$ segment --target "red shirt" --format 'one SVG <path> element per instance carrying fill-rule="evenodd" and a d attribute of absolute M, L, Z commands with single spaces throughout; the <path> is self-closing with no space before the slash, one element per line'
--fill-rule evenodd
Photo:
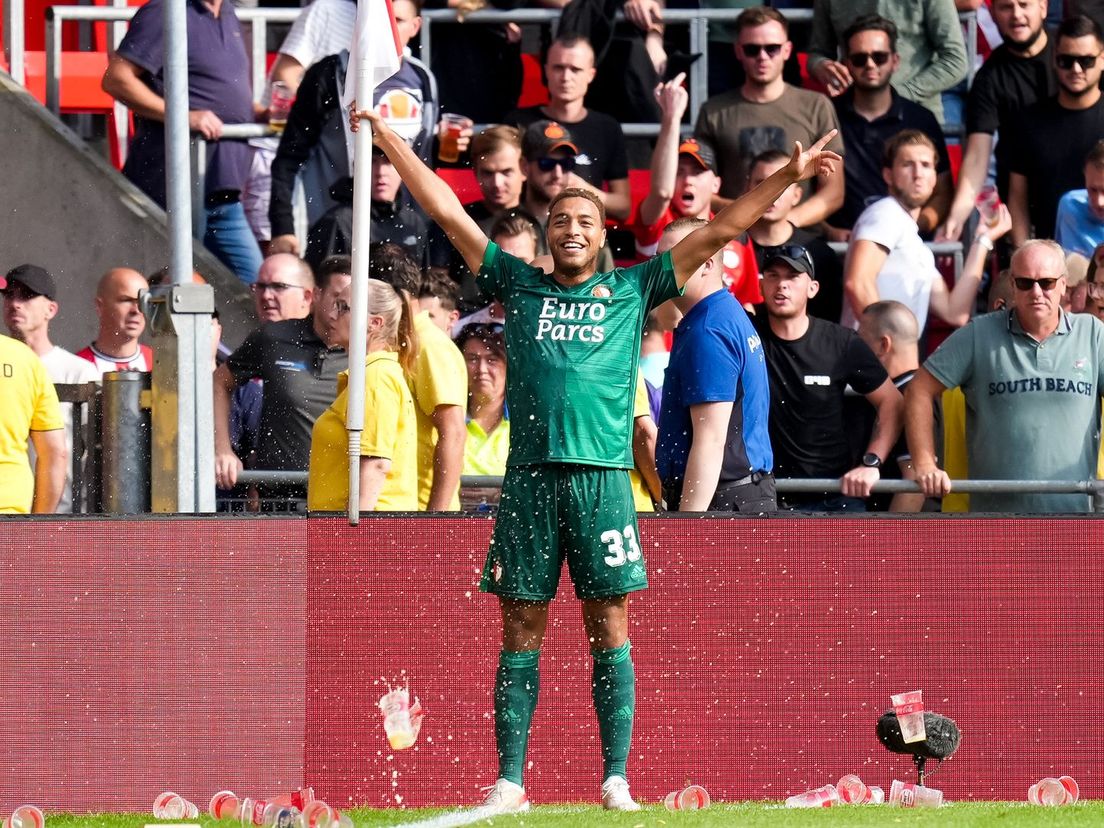
<path fill-rule="evenodd" d="M 729 242 L 722 251 L 723 279 L 725 285 L 742 305 L 751 305 L 761 303 L 763 299 L 760 289 L 760 274 L 750 238 L 745 235 Z M 644 258 L 655 255 L 660 237 L 664 228 L 678 217 L 668 208 L 653 225 L 645 225 L 640 218 L 640 207 L 638 204 L 629 222 L 629 228 L 635 237 L 637 254 Z"/>

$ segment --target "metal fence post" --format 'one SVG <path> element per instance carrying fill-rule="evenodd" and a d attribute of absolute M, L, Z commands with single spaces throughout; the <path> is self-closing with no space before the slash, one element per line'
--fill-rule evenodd
<path fill-rule="evenodd" d="M 105 373 L 103 379 L 102 414 L 102 501 L 103 511 L 114 514 L 138 514 L 148 512 L 150 505 L 150 411 L 143 406 L 143 393 L 150 389 L 151 376 L 148 372 L 125 371 Z"/>

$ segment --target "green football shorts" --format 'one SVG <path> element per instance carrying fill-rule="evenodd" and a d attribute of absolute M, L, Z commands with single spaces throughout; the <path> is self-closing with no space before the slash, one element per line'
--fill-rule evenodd
<path fill-rule="evenodd" d="M 636 513 L 628 473 L 624 470 L 582 465 L 547 464 L 507 468 L 497 518 L 480 584 L 482 591 L 520 600 L 549 601 L 556 596 L 562 563 L 566 559 L 578 599 L 608 598 L 647 588 L 645 564 L 638 536 Z"/>

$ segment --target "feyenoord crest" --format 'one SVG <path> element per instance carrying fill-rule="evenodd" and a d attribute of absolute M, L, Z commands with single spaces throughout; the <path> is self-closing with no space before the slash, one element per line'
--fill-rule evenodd
<path fill-rule="evenodd" d="M 612 296 L 612 291 L 607 285 L 597 285 L 591 290 L 592 296 L 599 298 L 608 298 Z"/>

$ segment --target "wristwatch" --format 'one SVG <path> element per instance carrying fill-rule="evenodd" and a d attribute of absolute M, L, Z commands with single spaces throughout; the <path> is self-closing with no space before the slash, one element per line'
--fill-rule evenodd
<path fill-rule="evenodd" d="M 879 456 L 873 453 L 865 453 L 861 460 L 861 465 L 865 467 L 879 469 L 881 468 L 883 461 Z"/>

